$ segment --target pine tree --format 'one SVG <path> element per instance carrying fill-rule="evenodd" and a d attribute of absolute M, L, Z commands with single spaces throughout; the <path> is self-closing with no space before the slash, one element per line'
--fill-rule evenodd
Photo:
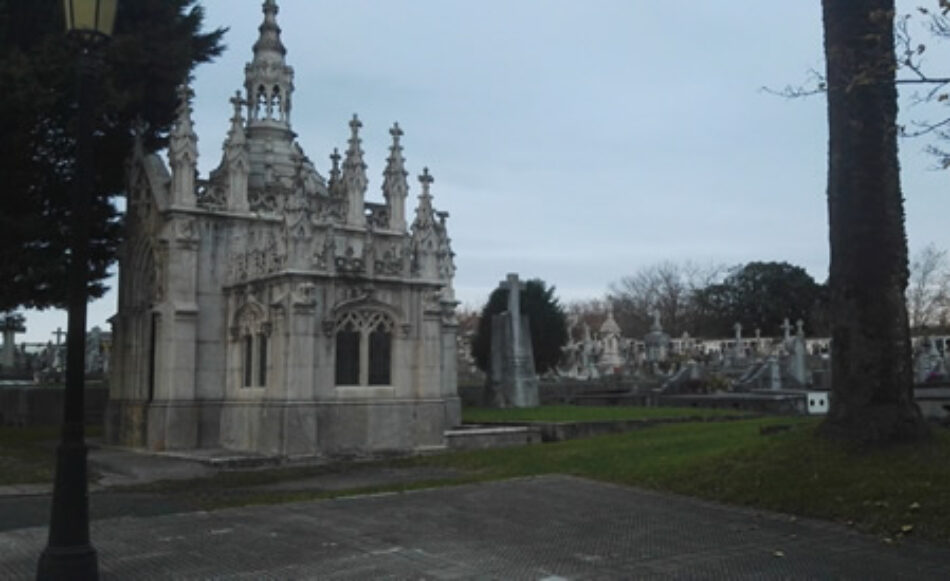
<path fill-rule="evenodd" d="M 66 256 L 69 237 L 69 189 L 72 181 L 77 110 L 75 49 L 66 37 L 61 0 L 0 0 L 0 99 L 0 159 L 3 165 L 3 191 L 0 203 L 0 312 L 22 306 L 41 308 L 65 304 Z M 224 28 L 202 34 L 203 10 L 192 0 L 120 0 L 114 36 L 103 54 L 105 74 L 97 88 L 100 97 L 95 117 L 96 177 L 90 247 L 90 297 L 100 296 L 106 290 L 102 282 L 115 258 L 121 231 L 113 198 L 123 193 L 125 164 L 132 147 L 132 129 L 140 119 L 147 125 L 143 143 L 149 152 L 164 147 L 177 105 L 176 87 L 185 82 L 196 65 L 210 60 L 221 53 Z"/>

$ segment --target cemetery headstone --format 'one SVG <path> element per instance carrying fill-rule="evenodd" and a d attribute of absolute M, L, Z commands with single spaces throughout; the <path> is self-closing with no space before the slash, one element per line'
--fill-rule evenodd
<path fill-rule="evenodd" d="M 520 303 L 520 293 L 524 288 L 524 284 L 518 280 L 517 274 L 509 274 L 506 280 L 500 283 L 500 287 L 508 290 L 508 311 L 492 316 L 491 363 L 489 404 L 498 407 L 534 407 L 539 406 L 538 379 L 535 371 L 528 316 L 521 314 Z"/>

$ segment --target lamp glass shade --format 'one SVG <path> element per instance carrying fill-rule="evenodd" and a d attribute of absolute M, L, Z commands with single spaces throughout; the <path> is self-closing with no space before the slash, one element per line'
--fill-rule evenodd
<path fill-rule="evenodd" d="M 67 31 L 108 36 L 112 35 L 117 7 L 117 0 L 64 0 Z"/>

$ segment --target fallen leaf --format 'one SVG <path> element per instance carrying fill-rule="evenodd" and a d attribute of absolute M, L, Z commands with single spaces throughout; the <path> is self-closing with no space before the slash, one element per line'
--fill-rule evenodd
<path fill-rule="evenodd" d="M 922 507 L 921 506 L 918 502 L 914 502 L 908 506 L 909 510 L 918 510 Z"/>
<path fill-rule="evenodd" d="M 785 553 L 784 552 L 780 550 L 777 550 L 773 552 L 773 556 L 777 557 L 778 558 L 783 558 L 785 557 Z"/>
<path fill-rule="evenodd" d="M 914 526 L 915 525 L 909 524 L 905 524 L 901 526 L 901 532 L 904 533 L 909 533 L 913 530 Z"/>

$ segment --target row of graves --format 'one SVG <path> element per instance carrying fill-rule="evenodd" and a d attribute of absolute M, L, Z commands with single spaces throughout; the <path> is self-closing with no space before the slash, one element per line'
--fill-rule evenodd
<path fill-rule="evenodd" d="M 67 334 L 59 328 L 54 333 L 55 341 L 41 342 L 16 342 L 15 335 L 26 331 L 22 325 L 15 329 L 3 329 L 4 342 L 0 346 L 0 426 L 19 426 L 58 425 L 61 421 L 63 405 Z M 87 419 L 94 424 L 102 421 L 107 399 L 108 391 L 104 380 L 108 373 L 112 341 L 112 334 L 94 326 L 86 335 L 86 354 L 85 358 L 86 382 L 84 399 Z"/>
<path fill-rule="evenodd" d="M 51 385 L 62 384 L 64 380 L 66 353 L 66 332 L 61 329 L 54 330 L 55 341 L 41 342 L 16 342 L 15 334 L 26 332 L 24 327 L 16 330 L 5 330 L 3 334 L 3 342 L 0 346 L 0 386 Z M 87 379 L 104 379 L 108 374 L 112 340 L 112 334 L 95 325 L 86 335 L 85 350 L 85 366 Z"/>
<path fill-rule="evenodd" d="M 586 322 L 574 320 L 569 324 L 571 340 L 564 348 L 564 356 L 556 371 L 545 377 L 550 399 L 575 403 L 608 404 L 671 405 L 726 408 L 786 414 L 825 414 L 829 408 L 831 384 L 831 339 L 827 337 L 807 337 L 801 319 L 792 325 L 787 318 L 780 327 L 781 336 L 765 336 L 756 328 L 752 337 L 744 336 L 741 324 L 735 323 L 733 337 L 709 339 L 692 337 L 687 332 L 677 339 L 664 332 L 659 316 L 655 313 L 651 331 L 641 338 L 624 337 L 609 307 L 603 324 L 594 332 Z M 926 416 L 941 419 L 947 418 L 950 401 L 950 363 L 947 359 L 950 337 L 913 337 L 915 378 L 915 397 Z"/>

